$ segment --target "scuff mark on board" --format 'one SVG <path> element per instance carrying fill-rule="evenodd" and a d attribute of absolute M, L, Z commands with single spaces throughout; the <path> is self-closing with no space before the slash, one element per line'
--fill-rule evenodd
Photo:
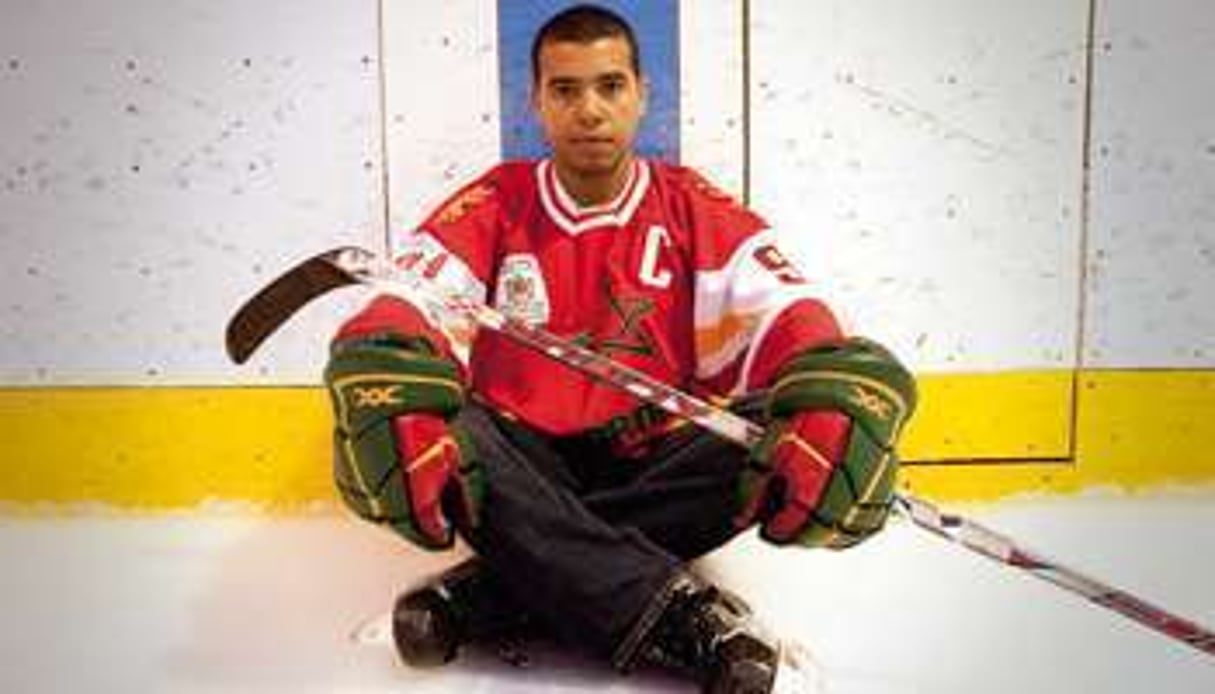
<path fill-rule="evenodd" d="M 1004 146 L 988 141 L 946 121 L 935 113 L 928 111 L 875 86 L 859 81 L 852 73 L 846 73 L 836 78 L 839 82 L 864 96 L 871 104 L 896 117 L 910 116 L 918 124 L 948 140 L 960 140 L 980 151 L 986 156 L 993 159 L 1001 157 L 1008 153 Z"/>

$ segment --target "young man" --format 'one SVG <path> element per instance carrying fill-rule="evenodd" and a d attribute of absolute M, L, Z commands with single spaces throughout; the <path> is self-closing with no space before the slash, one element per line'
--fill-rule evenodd
<path fill-rule="evenodd" d="M 837 547 L 852 546 L 883 527 L 895 485 L 894 443 L 915 402 L 913 379 L 888 352 L 869 340 L 844 337 L 829 309 L 812 296 L 810 284 L 779 253 L 768 225 L 690 170 L 638 157 L 632 147 L 648 94 L 633 33 L 623 19 L 602 9 L 582 5 L 559 13 L 540 29 L 533 44 L 533 105 L 553 154 L 548 160 L 502 163 L 454 195 L 415 231 L 395 239 L 395 262 L 452 292 L 487 301 L 509 316 L 532 322 L 678 387 L 725 401 L 767 426 L 767 438 L 752 452 L 720 440 L 490 331 L 469 334 L 401 297 L 378 297 L 337 332 L 326 374 L 337 418 L 335 474 L 339 491 L 354 511 L 426 548 L 449 548 L 457 530 L 478 556 L 397 601 L 395 635 L 403 658 L 416 665 L 446 662 L 462 643 L 500 629 L 531 628 L 603 656 L 624 671 L 643 661 L 682 667 L 712 692 L 769 692 L 777 666 L 777 646 L 759 631 L 742 601 L 693 574 L 686 565 L 755 524 L 770 542 Z"/>

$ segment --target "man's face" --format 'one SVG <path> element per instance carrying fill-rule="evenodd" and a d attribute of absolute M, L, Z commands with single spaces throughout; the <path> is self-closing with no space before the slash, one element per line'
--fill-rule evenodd
<path fill-rule="evenodd" d="M 646 88 L 632 69 L 630 46 L 623 37 L 606 37 L 587 43 L 551 41 L 542 44 L 538 57 L 538 76 L 533 95 L 533 103 L 559 168 L 575 175 L 596 175 L 614 172 L 630 154 L 638 126 L 645 109 Z"/>

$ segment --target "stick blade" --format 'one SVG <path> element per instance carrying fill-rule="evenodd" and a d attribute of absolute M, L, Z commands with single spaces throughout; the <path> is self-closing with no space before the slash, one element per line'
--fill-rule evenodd
<path fill-rule="evenodd" d="M 226 350 L 230 359 L 237 364 L 243 364 L 265 340 L 302 307 L 314 299 L 332 290 L 360 282 L 353 270 L 358 266 L 368 264 L 375 256 L 368 251 L 355 247 L 339 247 L 312 257 L 296 265 L 281 275 L 244 303 L 228 322 L 225 339 Z"/>

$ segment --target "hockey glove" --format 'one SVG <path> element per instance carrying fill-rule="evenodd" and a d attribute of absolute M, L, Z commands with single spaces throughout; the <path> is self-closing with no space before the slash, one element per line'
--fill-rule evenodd
<path fill-rule="evenodd" d="M 761 536 L 772 542 L 843 548 L 857 544 L 882 528 L 892 508 L 898 463 L 894 446 L 917 401 L 913 376 L 883 347 L 866 339 L 854 338 L 801 353 L 780 370 L 769 393 L 768 413 L 771 419 L 766 435 L 754 451 L 742 478 L 740 525 L 762 522 Z"/>
<path fill-rule="evenodd" d="M 336 417 L 334 472 L 336 485 L 343 500 L 359 517 L 388 526 L 417 545 L 430 549 L 450 548 L 454 540 L 453 523 L 464 531 L 475 527 L 483 491 L 483 474 L 475 459 L 470 442 L 450 421 L 465 401 L 459 366 L 433 349 L 429 341 L 387 332 L 354 334 L 344 329 L 333 344 L 325 378 Z"/>

